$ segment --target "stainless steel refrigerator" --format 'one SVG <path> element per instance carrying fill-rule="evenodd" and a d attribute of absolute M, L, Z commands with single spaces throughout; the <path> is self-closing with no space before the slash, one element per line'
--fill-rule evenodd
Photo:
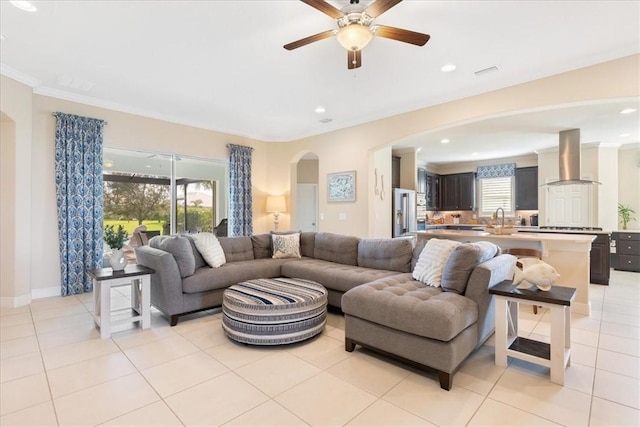
<path fill-rule="evenodd" d="M 392 231 L 393 229 L 392 237 L 399 237 L 409 235 L 417 230 L 416 211 L 416 193 L 414 190 L 400 189 L 396 188 L 393 193 L 392 210 L 393 208 L 392 215 L 393 220 Z"/>

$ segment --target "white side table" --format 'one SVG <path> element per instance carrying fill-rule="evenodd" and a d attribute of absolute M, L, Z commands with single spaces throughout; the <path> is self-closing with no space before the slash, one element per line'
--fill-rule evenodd
<path fill-rule="evenodd" d="M 551 291 L 541 291 L 534 287 L 527 289 L 519 289 L 509 281 L 505 281 L 489 289 L 489 293 L 496 296 L 496 301 L 495 361 L 496 365 L 506 367 L 508 356 L 538 364 L 550 368 L 550 378 L 553 383 L 564 385 L 565 367 L 570 366 L 571 349 L 570 326 L 571 302 L 575 299 L 576 289 L 562 286 L 552 286 Z M 550 344 L 518 336 L 518 311 L 519 302 L 535 303 L 536 305 L 549 308 L 551 313 L 551 329 Z"/>
<path fill-rule="evenodd" d="M 140 265 L 128 265 L 123 271 L 114 271 L 110 268 L 95 269 L 88 272 L 93 281 L 94 311 L 94 321 L 100 329 L 101 339 L 110 338 L 111 332 L 111 288 L 131 285 L 131 307 L 124 310 L 131 310 L 136 314 L 129 318 L 119 320 L 113 324 L 124 323 L 141 322 L 143 330 L 150 327 L 150 275 L 155 273 L 153 269 Z"/>

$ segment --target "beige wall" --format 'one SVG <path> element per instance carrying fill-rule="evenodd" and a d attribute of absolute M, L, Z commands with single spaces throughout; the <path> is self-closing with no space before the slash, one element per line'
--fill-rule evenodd
<path fill-rule="evenodd" d="M 385 215 L 391 208 L 391 197 L 372 202 L 374 168 L 385 169 L 390 193 L 391 168 L 383 165 L 376 153 L 409 136 L 469 122 L 535 109 L 556 107 L 560 105 L 604 101 L 609 99 L 638 97 L 640 93 L 638 82 L 640 54 L 629 57 L 491 92 L 291 142 L 267 143 L 57 99 L 32 95 L 29 88 L 2 76 L 2 112 L 16 122 L 16 176 L 15 187 L 20 197 L 16 228 L 21 234 L 14 247 L 16 277 L 13 290 L 3 290 L 2 296 L 24 295 L 25 290 L 35 294 L 42 289 L 49 290 L 59 288 L 58 254 L 53 171 L 53 142 L 55 121 L 50 113 L 59 111 L 104 119 L 110 122 L 105 129 L 105 145 L 117 147 L 150 150 L 221 159 L 227 159 L 226 144 L 233 143 L 255 147 L 253 159 L 253 179 L 254 233 L 270 230 L 272 218 L 264 212 L 266 194 L 285 194 L 294 197 L 298 161 L 308 152 L 318 155 L 320 230 L 357 236 L 382 235 L 389 222 Z M 326 175 L 330 173 L 355 170 L 357 175 L 357 201 L 353 203 L 327 203 Z M 281 229 L 290 228 L 290 215 L 282 215 Z M 31 186 L 31 174 L 37 172 L 37 183 Z M 382 215 L 371 214 L 372 209 Z"/>
<path fill-rule="evenodd" d="M 318 184 L 319 177 L 318 176 L 318 159 L 303 159 L 298 162 L 297 167 L 297 183 L 302 184 Z"/>
<path fill-rule="evenodd" d="M 0 107 L 2 132 L 0 132 L 2 151 L 0 158 L 0 165 L 2 182 L 0 187 L 2 209 L 0 210 L 1 240 L 0 249 L 2 253 L 1 264 L 0 305 L 22 305 L 31 302 L 31 249 L 37 242 L 37 237 L 32 230 L 32 215 L 31 196 L 32 176 L 31 159 L 32 121 L 31 88 L 8 78 L 0 77 Z M 47 263 L 47 270 L 51 263 Z M 38 268 L 43 269 L 41 264 Z"/>
<path fill-rule="evenodd" d="M 630 207 L 636 212 L 633 216 L 637 219 L 628 223 L 627 228 L 630 230 L 640 230 L 640 143 L 635 144 L 629 144 L 622 147 L 618 153 L 618 165 L 619 193 L 618 202 L 626 206 Z M 616 229 L 621 229 L 622 225 L 618 222 Z"/>

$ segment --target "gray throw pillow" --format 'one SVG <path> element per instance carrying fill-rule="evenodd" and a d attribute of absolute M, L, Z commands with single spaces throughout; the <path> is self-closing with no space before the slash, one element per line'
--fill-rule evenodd
<path fill-rule="evenodd" d="M 182 278 L 183 278 L 193 275 L 195 271 L 195 259 L 190 242 L 187 238 L 179 236 L 165 238 L 159 241 L 157 248 L 163 250 L 172 254 L 177 264 Z"/>
<path fill-rule="evenodd" d="M 469 278 L 473 269 L 478 265 L 498 255 L 500 251 L 498 246 L 489 242 L 477 242 L 473 243 L 463 243 L 455 248 L 446 261 L 442 275 L 441 286 L 444 291 L 452 292 L 460 294 L 464 294 L 467 284 Z"/>
<path fill-rule="evenodd" d="M 180 235 L 188 239 L 192 249 L 194 257 L 195 263 L 195 268 L 196 270 L 203 267 L 207 266 L 206 262 L 197 248 L 195 244 L 195 241 L 192 235 L 184 233 L 184 234 Z"/>

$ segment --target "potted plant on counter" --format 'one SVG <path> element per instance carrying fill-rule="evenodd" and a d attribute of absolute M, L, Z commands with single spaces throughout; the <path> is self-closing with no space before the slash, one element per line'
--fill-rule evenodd
<path fill-rule="evenodd" d="M 627 229 L 627 224 L 631 221 L 633 221 L 637 219 L 631 215 L 636 213 L 636 212 L 628 206 L 625 206 L 621 204 L 618 204 L 618 213 L 620 220 L 622 223 L 622 229 L 625 230 Z"/>
<path fill-rule="evenodd" d="M 111 266 L 114 271 L 118 271 L 122 270 L 126 267 L 127 261 L 122 249 L 126 240 L 129 236 L 121 223 L 116 230 L 114 225 L 106 225 L 104 228 L 103 238 L 106 243 L 112 250 L 110 261 Z"/>

